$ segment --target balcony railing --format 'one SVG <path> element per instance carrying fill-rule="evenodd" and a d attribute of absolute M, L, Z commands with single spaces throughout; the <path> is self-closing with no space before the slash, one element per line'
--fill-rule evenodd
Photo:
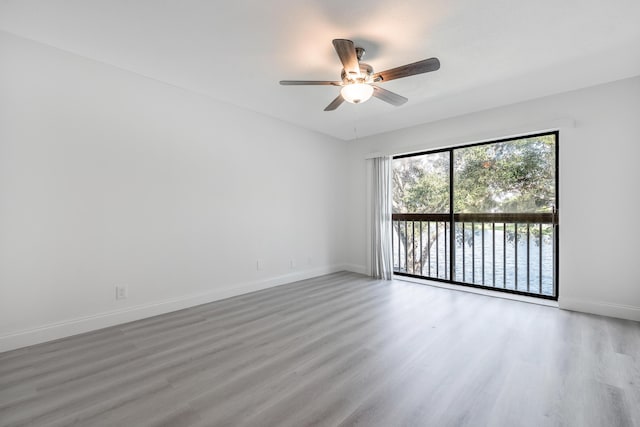
<path fill-rule="evenodd" d="M 441 280 L 464 285 L 497 289 L 505 291 L 550 298 L 557 297 L 556 264 L 556 232 L 557 216 L 553 213 L 491 213 L 475 214 L 453 214 L 454 227 L 452 231 L 450 214 L 393 214 L 393 238 L 394 272 L 398 274 Z"/>

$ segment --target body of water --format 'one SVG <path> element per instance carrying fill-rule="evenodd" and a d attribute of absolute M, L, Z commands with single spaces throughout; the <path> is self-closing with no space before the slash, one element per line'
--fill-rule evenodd
<path fill-rule="evenodd" d="M 538 226 L 532 227 L 528 243 L 525 225 L 519 225 L 517 252 L 513 225 L 508 225 L 506 235 L 501 225 L 493 232 L 490 224 L 486 224 L 484 232 L 477 223 L 473 234 L 469 224 L 465 230 L 464 252 L 461 240 L 461 229 L 458 227 L 455 251 L 455 281 L 492 287 L 503 288 L 551 296 L 555 295 L 554 272 L 554 247 L 551 226 L 545 225 L 540 239 Z M 416 236 L 416 259 L 413 266 L 409 265 L 408 272 L 428 277 L 449 279 L 449 234 L 442 225 L 439 229 L 439 238 L 437 244 L 433 242 L 428 255 L 423 254 L 426 259 L 421 269 L 419 260 L 419 232 Z M 405 261 L 404 245 L 401 245 L 399 256 L 397 234 L 394 234 L 394 269 L 404 271 Z M 423 231 L 423 246 L 430 239 Z M 432 230 L 431 238 L 436 231 Z"/>

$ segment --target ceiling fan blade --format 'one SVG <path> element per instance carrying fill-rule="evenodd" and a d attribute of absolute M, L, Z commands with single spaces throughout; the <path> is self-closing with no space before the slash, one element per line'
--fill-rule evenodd
<path fill-rule="evenodd" d="M 360 68 L 354 43 L 350 40 L 344 39 L 334 39 L 332 42 L 342 64 L 345 71 L 349 75 L 356 76 L 360 76 Z"/>
<path fill-rule="evenodd" d="M 280 85 L 326 85 L 341 86 L 343 82 L 335 81 L 315 81 L 293 80 L 281 80 L 283 81 L 279 81 Z"/>
<path fill-rule="evenodd" d="M 323 110 L 326 111 L 332 111 L 336 109 L 344 102 L 344 98 L 340 94 Z"/>
<path fill-rule="evenodd" d="M 373 96 L 379 99 L 395 106 L 398 106 L 402 105 L 408 101 L 409 99 L 395 93 L 374 85 L 372 85 L 374 89 Z"/>
<path fill-rule="evenodd" d="M 438 70 L 441 67 L 438 58 L 431 58 L 384 71 L 374 74 L 373 81 L 387 81 L 410 76 Z"/>

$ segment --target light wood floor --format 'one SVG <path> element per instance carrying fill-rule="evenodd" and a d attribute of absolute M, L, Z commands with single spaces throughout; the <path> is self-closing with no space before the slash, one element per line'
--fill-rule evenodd
<path fill-rule="evenodd" d="M 385 282 L 350 273 L 339 273 L 271 289 L 62 340 L 0 354 L 0 425 L 167 426 L 462 426 L 640 426 L 640 323 L 563 311 L 553 308 L 403 282 Z"/>

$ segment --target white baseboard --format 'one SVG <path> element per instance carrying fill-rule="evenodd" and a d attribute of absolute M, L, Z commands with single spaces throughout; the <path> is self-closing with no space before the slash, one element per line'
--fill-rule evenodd
<path fill-rule="evenodd" d="M 335 265 L 291 273 L 275 277 L 237 284 L 228 287 L 197 294 L 143 304 L 119 310 L 101 313 L 94 315 L 71 319 L 0 336 L 0 352 L 2 352 L 92 331 L 170 312 L 179 310 L 239 295 L 311 278 L 344 270 L 352 271 L 344 265 Z"/>
<path fill-rule="evenodd" d="M 349 264 L 344 264 L 343 266 L 343 270 L 361 274 L 368 275 L 368 273 L 366 267 L 361 265 Z"/>
<path fill-rule="evenodd" d="M 562 309 L 583 312 L 629 320 L 640 321 L 640 307 L 590 300 L 586 299 L 560 296 L 559 301 L 559 307 Z"/>

